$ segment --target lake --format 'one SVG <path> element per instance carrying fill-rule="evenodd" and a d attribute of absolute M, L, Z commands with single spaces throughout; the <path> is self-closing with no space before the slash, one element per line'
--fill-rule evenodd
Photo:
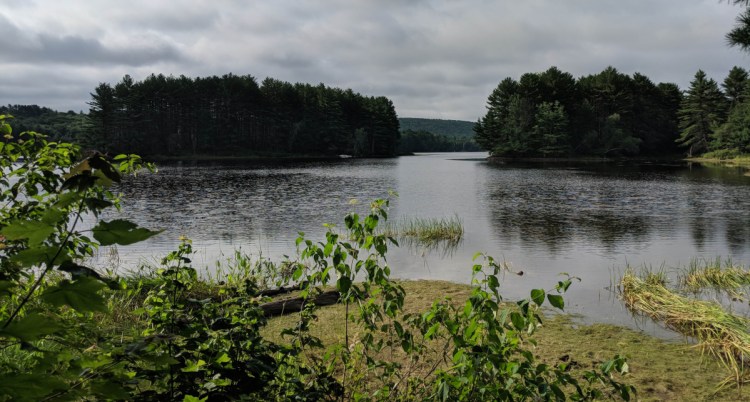
<path fill-rule="evenodd" d="M 533 287 L 552 289 L 562 271 L 581 278 L 566 295 L 566 311 L 580 314 L 585 321 L 607 322 L 635 326 L 651 325 L 633 320 L 610 289 L 626 266 L 664 268 L 673 274 L 696 258 L 731 258 L 735 263 L 747 264 L 750 254 L 750 179 L 742 169 L 710 167 L 679 162 L 663 163 L 516 164 L 506 165 L 486 162 L 486 153 L 439 153 L 384 159 L 347 159 L 319 161 L 194 162 L 159 166 L 159 173 L 128 178 L 117 190 L 123 194 L 123 216 L 151 229 L 164 229 L 164 233 L 135 246 L 120 247 L 117 254 L 123 266 L 132 266 L 143 260 L 151 261 L 176 248 L 180 234 L 193 239 L 196 266 L 214 267 L 214 261 L 230 256 L 235 249 L 276 260 L 295 253 L 294 241 L 301 230 L 312 240 L 323 239 L 325 222 L 342 226 L 345 214 L 357 208 L 361 213 L 370 200 L 386 197 L 390 189 L 399 195 L 391 201 L 390 218 L 459 216 L 466 231 L 462 243 L 456 249 L 432 249 L 404 246 L 389 250 L 388 261 L 394 278 L 433 279 L 469 283 L 473 255 L 480 250 L 511 264 L 514 269 L 524 271 L 524 276 L 506 275 L 503 288 L 506 299 L 525 298 Z M 360 201 L 359 207 L 351 204 L 352 198 Z"/>

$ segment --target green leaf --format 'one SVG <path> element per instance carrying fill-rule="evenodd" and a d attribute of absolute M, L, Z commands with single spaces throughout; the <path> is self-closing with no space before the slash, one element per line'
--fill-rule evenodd
<path fill-rule="evenodd" d="M 8 335 L 25 342 L 30 342 L 54 333 L 61 329 L 61 326 L 47 316 L 44 316 L 38 313 L 32 313 L 14 321 L 3 330 L 0 331 L 0 335 Z"/>
<path fill-rule="evenodd" d="M 352 282 L 350 278 L 345 276 L 342 276 L 337 282 L 337 287 L 340 293 L 344 296 L 348 293 L 351 286 Z"/>
<path fill-rule="evenodd" d="M 95 211 L 99 211 L 112 206 L 114 204 L 110 201 L 103 199 L 90 197 L 84 199 L 85 205 L 91 210 Z"/>
<path fill-rule="evenodd" d="M 0 388 L 4 397 L 9 396 L 6 400 L 21 401 L 36 401 L 40 400 L 45 396 L 55 391 L 60 391 L 65 390 L 70 386 L 56 376 L 48 375 L 13 373 L 9 373 L 0 376 Z"/>
<path fill-rule="evenodd" d="M 526 327 L 526 319 L 520 314 L 516 312 L 512 312 L 510 316 L 512 322 L 515 328 L 519 330 L 524 330 Z"/>
<path fill-rule="evenodd" d="M 121 176 L 112 164 L 103 157 L 103 155 L 97 153 L 89 158 L 89 163 L 92 168 L 97 169 L 97 173 L 101 173 L 108 182 L 121 182 Z"/>
<path fill-rule="evenodd" d="M 231 360 L 229 356 L 225 353 L 222 353 L 214 362 L 219 364 L 231 362 Z"/>
<path fill-rule="evenodd" d="M 183 402 L 203 402 L 207 401 L 207 397 L 201 398 L 190 395 L 185 395 L 184 399 L 183 397 Z"/>
<path fill-rule="evenodd" d="M 531 296 L 532 300 L 537 306 L 541 306 L 543 304 L 545 297 L 546 294 L 544 290 L 540 289 L 533 289 L 531 292 Z"/>
<path fill-rule="evenodd" d="M 5 123 L 1 123 L 3 124 L 0 124 L 0 135 L 10 135 L 12 132 L 12 128 L 9 124 Z"/>
<path fill-rule="evenodd" d="M 487 278 L 487 285 L 489 289 L 494 290 L 500 287 L 499 282 L 499 281 L 496 275 L 489 275 Z"/>
<path fill-rule="evenodd" d="M 207 363 L 204 360 L 200 359 L 196 362 L 192 361 L 188 361 L 186 367 L 185 367 L 180 371 L 185 372 L 198 372 L 202 366 L 203 366 Z"/>
<path fill-rule="evenodd" d="M 558 295 L 556 295 L 548 294 L 547 297 L 549 301 L 552 306 L 561 310 L 565 309 L 564 308 L 564 300 L 562 296 Z"/>
<path fill-rule="evenodd" d="M 90 387 L 91 393 L 99 399 L 104 400 L 129 400 L 133 398 L 127 388 L 123 387 L 122 384 L 112 380 L 96 380 L 91 383 Z"/>
<path fill-rule="evenodd" d="M 110 222 L 101 221 L 92 229 L 94 237 L 103 246 L 115 244 L 122 245 L 127 245 L 143 241 L 163 231 L 153 231 L 139 227 L 130 221 L 117 219 Z"/>
<path fill-rule="evenodd" d="M 58 224 L 66 215 L 60 210 L 56 208 L 48 208 L 44 213 L 41 218 L 42 222 L 46 223 L 46 224 L 54 226 Z"/>
<path fill-rule="evenodd" d="M 64 280 L 48 289 L 40 296 L 42 300 L 54 306 L 60 306 L 67 305 L 80 312 L 93 312 L 95 311 L 106 312 L 106 304 L 104 299 L 98 292 L 107 285 L 98 280 L 86 277 L 73 281 Z"/>
<path fill-rule="evenodd" d="M 17 240 L 28 239 L 30 246 L 35 246 L 40 244 L 54 232 L 55 226 L 46 223 L 41 221 L 34 221 L 18 220 L 12 222 L 7 226 L 0 230 L 0 234 L 4 235 L 8 240 Z"/>
<path fill-rule="evenodd" d="M 17 283 L 12 281 L 0 281 L 0 296 L 12 296 L 13 292 L 12 291 L 13 288 L 17 286 Z"/>
<path fill-rule="evenodd" d="M 23 250 L 12 256 L 11 256 L 10 260 L 16 263 L 18 263 L 25 267 L 34 266 L 39 266 L 46 263 L 50 263 L 56 265 L 61 263 L 70 259 L 66 254 L 59 252 L 59 248 L 50 246 L 44 247 L 36 247 Z"/>

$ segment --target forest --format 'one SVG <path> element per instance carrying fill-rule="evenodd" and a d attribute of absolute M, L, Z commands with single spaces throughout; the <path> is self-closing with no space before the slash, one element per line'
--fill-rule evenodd
<path fill-rule="evenodd" d="M 711 151 L 720 156 L 736 155 L 750 151 L 750 112 L 748 71 L 740 67 L 733 67 L 720 86 L 699 69 L 685 93 L 672 83 L 655 84 L 643 74 L 637 73 L 629 76 L 610 66 L 601 72 L 576 79 L 569 73 L 553 67 L 544 72 L 523 74 L 518 81 L 509 77 L 501 81 L 488 97 L 486 114 L 475 124 L 476 139 L 480 146 L 496 156 L 519 157 L 572 157 L 584 156 L 607 157 L 660 157 L 680 154 L 692 156 Z"/>
<path fill-rule="evenodd" d="M 115 86 L 102 82 L 91 95 L 88 130 L 81 140 L 84 146 L 110 152 L 126 152 L 149 156 L 172 156 L 221 155 L 242 156 L 300 154 L 315 155 L 394 156 L 399 137 L 399 122 L 392 102 L 384 97 L 367 97 L 354 92 L 322 85 L 295 84 L 267 78 L 259 85 L 253 76 L 224 75 L 199 78 L 177 77 L 152 74 L 142 81 L 135 81 L 127 74 Z"/>
<path fill-rule="evenodd" d="M 469 121 L 419 118 L 406 118 L 399 118 L 401 137 L 398 148 L 398 153 L 402 155 L 417 152 L 463 152 L 480 151 L 481 149 L 474 139 L 473 123 Z"/>
<path fill-rule="evenodd" d="M 81 112 L 77 113 L 73 111 L 63 112 L 56 111 L 49 108 L 36 105 L 9 105 L 5 106 L 0 106 L 0 114 L 9 115 L 14 116 L 14 124 L 18 132 L 31 131 L 43 133 L 56 140 L 69 142 L 77 140 L 82 137 L 88 126 L 88 115 Z"/>

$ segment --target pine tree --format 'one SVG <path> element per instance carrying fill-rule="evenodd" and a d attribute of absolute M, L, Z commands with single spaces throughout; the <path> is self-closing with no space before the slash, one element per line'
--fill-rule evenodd
<path fill-rule="evenodd" d="M 553 102 L 544 102 L 538 106 L 535 118 L 536 123 L 533 129 L 536 136 L 542 139 L 542 145 L 539 150 L 543 156 L 566 156 L 570 151 L 568 127 L 568 118 L 562 105 L 557 101 Z"/>
<path fill-rule="evenodd" d="M 735 65 L 730 71 L 728 75 L 722 83 L 722 87 L 726 96 L 730 103 L 729 109 L 732 110 L 736 106 L 743 101 L 745 88 L 748 83 L 748 72 L 744 69 Z"/>
<path fill-rule="evenodd" d="M 678 112 L 680 137 L 677 142 L 683 146 L 688 147 L 688 157 L 707 150 L 711 136 L 716 128 L 723 124 L 726 117 L 727 103 L 715 80 L 707 78 L 706 73 L 699 69 L 682 102 Z"/>

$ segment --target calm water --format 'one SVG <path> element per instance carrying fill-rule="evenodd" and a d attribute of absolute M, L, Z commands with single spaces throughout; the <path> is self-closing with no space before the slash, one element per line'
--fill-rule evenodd
<path fill-rule="evenodd" d="M 552 288 L 561 271 L 583 278 L 567 293 L 567 311 L 583 314 L 586 320 L 637 325 L 609 290 L 612 281 L 628 265 L 673 268 L 688 264 L 692 258 L 729 258 L 746 265 L 750 259 L 750 178 L 740 170 L 681 164 L 496 165 L 485 162 L 483 153 L 429 154 L 401 158 L 299 162 L 207 163 L 160 166 L 158 174 L 141 175 L 122 184 L 123 215 L 147 227 L 166 231 L 144 243 L 119 249 L 119 257 L 126 265 L 160 256 L 176 247 L 180 234 L 192 238 L 199 253 L 194 260 L 199 265 L 213 266 L 213 262 L 237 249 L 275 259 L 294 254 L 294 239 L 301 230 L 311 239 L 321 239 L 324 232 L 323 223 L 341 224 L 345 213 L 360 207 L 350 205 L 351 198 L 364 202 L 386 196 L 390 189 L 400 194 L 391 204 L 391 219 L 406 217 L 448 217 L 456 215 L 465 223 L 465 239 L 456 250 L 426 250 L 409 246 L 391 250 L 387 258 L 395 278 L 436 279 L 467 283 L 470 279 L 471 258 L 476 251 L 486 252 L 524 272 L 522 277 L 507 275 L 503 293 L 509 298 L 525 297 L 533 287 Z"/>

